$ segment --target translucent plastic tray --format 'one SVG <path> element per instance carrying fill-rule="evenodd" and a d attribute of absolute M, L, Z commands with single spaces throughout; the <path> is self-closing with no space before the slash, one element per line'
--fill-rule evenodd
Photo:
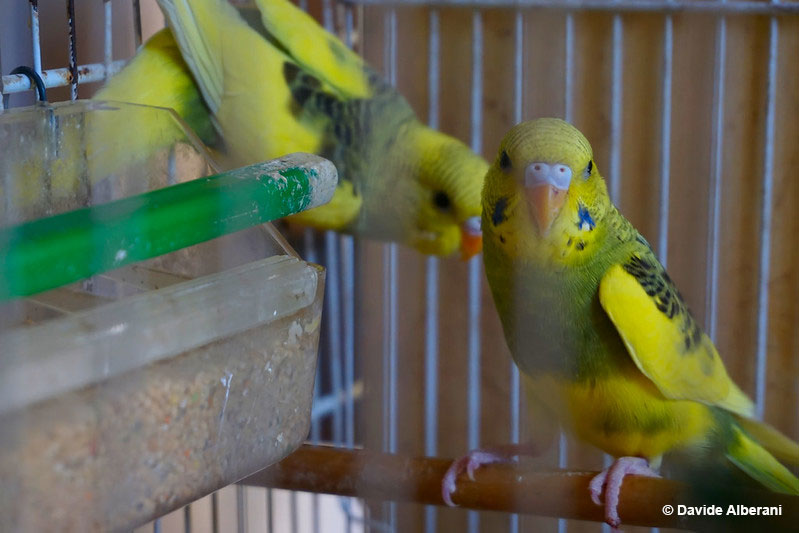
<path fill-rule="evenodd" d="M 127 530 L 265 467 L 290 453 L 306 437 L 309 426 L 324 280 L 324 270 L 300 260 L 269 224 L 246 230 L 34 296 L 0 304 L 0 530 Z M 0 114 L 0 168 L 3 187 L 2 225 L 127 196 L 214 172 L 208 155 L 170 111 L 140 106 L 80 103 Z M 145 160 L 112 154 L 125 144 L 109 135 L 98 135 L 94 125 L 140 121 L 147 112 L 166 142 Z"/>

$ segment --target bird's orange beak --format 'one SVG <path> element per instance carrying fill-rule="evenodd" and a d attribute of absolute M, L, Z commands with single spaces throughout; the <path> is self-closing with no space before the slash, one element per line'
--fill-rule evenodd
<path fill-rule="evenodd" d="M 548 184 L 542 184 L 526 189 L 526 194 L 528 202 L 532 207 L 533 214 L 537 225 L 542 235 L 547 235 L 554 219 L 564 205 L 567 191 Z"/>
<path fill-rule="evenodd" d="M 461 259 L 465 261 L 469 259 L 481 251 L 482 247 L 482 235 L 480 221 L 480 217 L 475 216 L 468 219 L 462 223 L 460 227 L 461 231 Z"/>
<path fill-rule="evenodd" d="M 571 180 L 572 172 L 569 166 L 557 163 L 553 164 L 542 162 L 533 162 L 526 167 L 524 185 L 525 193 L 528 203 L 531 207 L 533 216 L 541 234 L 546 237 L 554 220 L 564 205 Z"/>

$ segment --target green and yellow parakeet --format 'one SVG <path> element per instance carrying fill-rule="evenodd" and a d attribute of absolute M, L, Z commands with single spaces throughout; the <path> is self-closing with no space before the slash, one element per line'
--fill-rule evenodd
<path fill-rule="evenodd" d="M 681 450 L 700 461 L 722 457 L 772 491 L 799 495 L 799 480 L 776 459 L 799 464 L 799 446 L 769 426 L 753 419 L 753 403 L 728 376 L 713 343 L 700 327 L 647 242 L 613 206 L 587 140 L 578 130 L 562 120 L 546 118 L 518 124 L 503 139 L 497 158 L 488 171 L 482 195 L 485 269 L 509 348 L 522 373 L 535 430 L 552 434 L 558 423 L 572 434 L 617 458 L 611 467 L 595 477 L 590 484 L 592 498 L 598 505 L 604 492 L 606 522 L 616 527 L 620 521 L 617 508 L 620 487 L 626 474 L 656 476 L 663 454 Z M 443 483 L 444 498 L 450 502 L 459 472 L 471 472 L 480 465 L 509 459 L 513 454 L 479 450 L 454 463 Z"/>
<path fill-rule="evenodd" d="M 331 203 L 291 218 L 304 224 L 402 243 L 429 254 L 448 255 L 459 250 L 465 258 L 479 251 L 481 244 L 479 225 L 480 191 L 488 164 L 460 141 L 422 125 L 405 99 L 347 47 L 287 0 L 258 0 L 262 29 L 255 31 L 226 0 L 158 0 L 172 32 L 224 144 L 222 162 L 224 167 L 239 166 L 299 151 L 317 153 L 331 159 L 339 171 L 340 183 Z M 178 78 L 170 77 L 173 86 Z"/>

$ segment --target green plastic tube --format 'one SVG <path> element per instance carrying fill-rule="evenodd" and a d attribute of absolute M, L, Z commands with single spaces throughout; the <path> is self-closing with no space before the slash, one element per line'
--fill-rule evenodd
<path fill-rule="evenodd" d="M 331 198 L 337 182 L 336 169 L 328 160 L 309 154 L 292 154 L 281 159 L 257 164 L 110 202 L 0 229 L 0 301 L 25 296 L 61 286 L 131 263 L 154 257 L 327 203 Z"/>

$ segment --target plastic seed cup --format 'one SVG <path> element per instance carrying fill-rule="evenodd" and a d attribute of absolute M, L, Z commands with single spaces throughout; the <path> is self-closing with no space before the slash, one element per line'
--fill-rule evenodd
<path fill-rule="evenodd" d="M 261 225 L 25 298 L 0 303 L 0 526 L 0 530 L 128 530 L 253 473 L 284 457 L 300 445 L 308 433 L 324 284 L 324 270 L 301 260 L 270 225 Z M 0 224 L 8 225 L 129 196 L 213 173 L 215 168 L 205 149 L 170 110 L 123 104 L 82 102 L 9 111 L 0 116 Z M 145 158 L 127 148 L 138 140 L 125 138 L 124 131 L 146 123 L 156 134 Z"/>

